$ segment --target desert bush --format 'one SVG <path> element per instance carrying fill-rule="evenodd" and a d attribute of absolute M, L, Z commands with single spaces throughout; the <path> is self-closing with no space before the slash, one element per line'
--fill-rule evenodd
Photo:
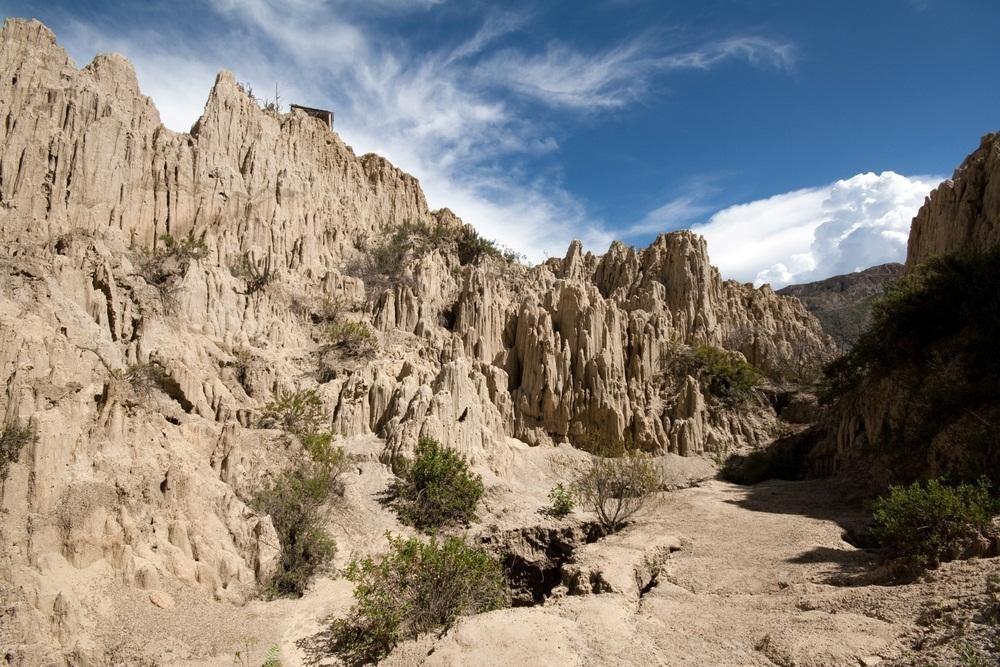
<path fill-rule="evenodd" d="M 717 400 L 732 405 L 744 402 L 750 398 L 755 388 L 763 382 L 763 375 L 740 354 L 709 345 L 701 345 L 690 347 L 675 343 L 665 354 L 662 362 L 668 381 L 687 376 L 693 376 L 707 395 Z"/>
<path fill-rule="evenodd" d="M 176 277 L 185 273 L 191 261 L 201 260 L 209 255 L 209 250 L 203 239 L 191 235 L 179 241 L 169 234 L 162 234 L 158 237 L 162 244 L 151 251 L 144 251 L 137 263 L 138 273 L 146 283 L 157 288 L 163 300 L 169 300 L 175 287 Z"/>
<path fill-rule="evenodd" d="M 578 477 L 573 488 L 582 505 L 595 512 L 603 528 L 609 533 L 619 531 L 634 514 L 644 506 L 650 494 L 660 487 L 659 471 L 653 461 L 637 452 L 616 458 L 598 458 L 593 461 L 589 469 Z"/>
<path fill-rule="evenodd" d="M 25 445 L 36 441 L 37 435 L 34 427 L 30 424 L 24 424 L 16 420 L 5 426 L 0 435 L 0 483 L 6 481 L 11 464 L 17 461 L 21 451 Z"/>
<path fill-rule="evenodd" d="M 326 327 L 323 333 L 324 338 L 329 345 L 340 349 L 350 356 L 359 356 L 370 353 L 377 347 L 378 340 L 374 332 L 369 325 L 363 322 L 351 321 L 335 321 Z"/>
<path fill-rule="evenodd" d="M 315 389 L 290 392 L 278 392 L 272 401 L 263 408 L 258 424 L 261 428 L 278 428 L 303 439 L 322 431 L 326 420 L 326 416 L 322 401 Z"/>
<path fill-rule="evenodd" d="M 390 551 L 380 559 L 365 558 L 352 561 L 346 569 L 345 576 L 355 584 L 354 595 L 355 602 L 347 617 L 333 622 L 331 650 L 348 665 L 374 664 L 385 657 L 398 642 L 450 625 L 459 617 L 502 608 L 510 603 L 502 567 L 485 550 L 469 545 L 455 536 L 439 541 L 435 537 L 426 542 L 415 538 L 405 539 L 389 535 Z"/>
<path fill-rule="evenodd" d="M 136 363 L 128 366 L 124 369 L 117 369 L 111 373 L 115 380 L 127 386 L 132 398 L 140 402 L 147 402 L 156 390 L 163 390 L 169 378 L 167 371 L 161 366 L 155 363 Z"/>
<path fill-rule="evenodd" d="M 252 295 L 260 292 L 273 282 L 276 277 L 272 270 L 270 255 L 266 256 L 263 261 L 258 262 L 254 260 L 248 252 L 243 252 L 230 266 L 230 272 L 233 277 L 243 280 L 246 285 L 243 295 Z"/>
<path fill-rule="evenodd" d="M 335 542 L 325 532 L 324 526 L 329 514 L 329 498 L 339 486 L 339 477 L 344 467 L 314 460 L 302 463 L 265 483 L 254 496 L 251 504 L 257 512 L 270 516 L 282 548 L 279 567 L 267 585 L 267 593 L 273 596 L 288 595 L 301 596 L 312 576 L 328 567 L 336 551 Z M 342 462 L 347 462 L 342 449 L 330 449 L 340 454 L 329 454 Z"/>
<path fill-rule="evenodd" d="M 591 427 L 580 428 L 579 433 L 571 438 L 574 447 L 593 455 L 607 458 L 624 456 L 635 449 L 630 432 L 626 432 L 622 438 L 613 437 L 598 429 Z"/>
<path fill-rule="evenodd" d="M 482 257 L 490 257 L 501 260 L 507 263 L 522 263 L 526 261 L 523 255 L 495 241 L 481 236 L 470 226 L 465 226 L 457 233 L 455 238 L 456 250 L 460 263 L 464 265 L 474 263 Z"/>
<path fill-rule="evenodd" d="M 481 477 L 471 472 L 467 460 L 455 450 L 444 446 L 432 438 L 422 437 L 417 444 L 413 461 L 402 467 L 403 480 L 397 504 L 401 520 L 421 529 L 434 529 L 445 525 L 467 523 L 474 520 L 476 506 L 484 491 Z"/>
<path fill-rule="evenodd" d="M 943 560 L 960 556 L 965 543 L 989 530 L 993 516 L 1000 512 L 1000 504 L 991 494 L 989 482 L 983 477 L 977 483 L 949 486 L 936 479 L 904 486 L 891 486 L 888 495 L 878 498 L 873 507 L 874 528 L 873 535 L 886 550 L 888 556 L 914 570 L 937 566 Z"/>
<path fill-rule="evenodd" d="M 694 351 L 694 359 L 697 365 L 701 381 L 711 394 L 724 400 L 738 400 L 747 397 L 755 386 L 759 385 L 762 379 L 761 374 L 749 363 L 741 355 L 708 345 L 698 345 Z"/>
<path fill-rule="evenodd" d="M 422 257 L 437 249 L 447 252 L 454 252 L 462 265 L 473 263 L 483 256 L 493 257 L 508 263 L 517 263 L 525 261 L 522 255 L 491 240 L 483 238 L 471 226 L 446 225 L 417 221 L 405 223 L 397 227 L 377 244 L 365 247 L 363 258 L 346 269 L 349 274 L 362 278 L 372 293 L 378 293 L 404 283 L 405 266 L 411 261 Z"/>
<path fill-rule="evenodd" d="M 549 492 L 548 497 L 550 504 L 546 509 L 546 513 L 554 517 L 561 518 L 570 514 L 575 506 L 575 501 L 571 489 L 561 483 L 557 483 Z"/>

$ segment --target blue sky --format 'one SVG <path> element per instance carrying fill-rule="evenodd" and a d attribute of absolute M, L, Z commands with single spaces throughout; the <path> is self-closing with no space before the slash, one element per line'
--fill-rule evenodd
<path fill-rule="evenodd" d="M 1000 4 L 991 0 L 752 0 L 544 2 L 479 2 L 467 0 L 198 0 L 190 2 L 0 2 L 6 16 L 34 16 L 49 24 L 80 67 L 101 51 L 119 51 L 135 62 L 142 90 L 153 98 L 169 128 L 184 131 L 197 119 L 217 70 L 230 69 L 262 96 L 271 96 L 276 82 L 283 101 L 333 108 L 337 130 L 358 153 L 378 151 L 421 179 L 432 207 L 447 206 L 485 233 L 536 259 L 564 253 L 569 239 L 580 238 L 594 251 L 603 252 L 612 237 L 643 245 L 661 231 L 691 227 L 707 236 L 711 257 L 727 277 L 779 284 L 818 278 L 904 257 L 908 222 L 928 191 L 975 147 L 981 134 L 1000 128 Z"/>

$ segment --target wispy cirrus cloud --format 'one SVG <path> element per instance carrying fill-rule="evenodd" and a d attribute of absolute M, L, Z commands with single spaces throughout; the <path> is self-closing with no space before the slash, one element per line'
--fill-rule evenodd
<path fill-rule="evenodd" d="M 648 35 L 636 38 L 598 53 L 585 53 L 560 42 L 551 42 L 541 53 L 527 53 L 517 50 L 506 50 L 495 54 L 478 68 L 476 73 L 486 82 L 507 87 L 516 92 L 549 105 L 589 109 L 621 107 L 646 94 L 651 78 L 675 70 L 708 70 L 728 60 L 744 60 L 755 66 L 788 70 L 794 66 L 795 50 L 791 44 L 758 37 L 743 36 L 705 44 L 690 50 L 669 51 Z"/>

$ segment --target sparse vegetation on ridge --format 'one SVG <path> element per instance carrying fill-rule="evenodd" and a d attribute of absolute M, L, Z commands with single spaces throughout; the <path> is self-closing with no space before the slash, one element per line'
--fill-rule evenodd
<path fill-rule="evenodd" d="M 405 539 L 388 535 L 390 551 L 380 559 L 366 558 L 353 560 L 343 573 L 355 585 L 354 594 L 355 603 L 346 618 L 333 621 L 330 650 L 348 665 L 377 664 L 398 642 L 450 625 L 460 616 L 480 613 L 509 606 L 509 597 L 503 571 L 499 563 L 481 548 L 471 546 L 458 537 L 435 538 L 425 541 L 415 538 Z"/>
<path fill-rule="evenodd" d="M 380 242 L 365 248 L 365 256 L 348 267 L 347 272 L 363 279 L 370 294 L 374 295 L 403 283 L 407 262 L 420 258 L 435 250 L 455 253 L 461 265 L 472 264 L 484 257 L 491 257 L 507 263 L 520 263 L 525 260 L 522 255 L 494 241 L 481 237 L 472 227 L 414 221 L 405 223 L 397 227 Z"/>

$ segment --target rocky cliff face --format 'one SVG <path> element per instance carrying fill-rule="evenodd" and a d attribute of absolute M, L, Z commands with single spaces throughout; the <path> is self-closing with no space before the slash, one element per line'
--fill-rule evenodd
<path fill-rule="evenodd" d="M 692 455 L 763 443 L 780 427 L 773 409 L 760 397 L 736 409 L 708 397 L 693 378 L 671 376 L 666 370 L 680 346 L 707 344 L 736 351 L 773 377 L 794 377 L 812 371 L 832 354 L 832 342 L 797 300 L 722 279 L 708 261 L 704 240 L 687 232 L 665 234 L 643 251 L 616 244 L 598 257 L 573 244 L 564 258 L 530 268 L 488 257 L 470 263 L 448 246 L 406 257 L 399 281 L 379 288 L 353 267 L 404 223 L 458 230 L 462 224 L 449 210 L 430 212 L 416 180 L 375 155 L 358 156 L 320 122 L 301 113 L 279 114 L 263 110 L 226 72 L 218 76 L 201 118 L 187 135 L 168 131 L 139 89 L 132 66 L 120 55 L 101 56 L 79 71 L 41 23 L 8 20 L 0 33 L 0 341 L 0 404 L 6 424 L 31 423 L 39 437 L 20 451 L 0 489 L 0 593 L 19 610 L 5 637 L 12 646 L 30 636 L 53 655 L 91 656 L 108 586 L 155 589 L 180 585 L 200 589 L 220 600 L 243 601 L 273 566 L 280 549 L 268 517 L 257 516 L 245 502 L 258 480 L 302 454 L 298 444 L 256 426 L 258 410 L 278 392 L 314 387 L 323 399 L 331 430 L 345 438 L 376 437 L 382 461 L 411 447 L 419 435 L 432 435 L 465 453 L 498 484 L 511 472 L 512 436 L 535 446 L 571 442 L 587 432 L 632 439 L 645 450 Z M 357 357 L 327 341 L 321 325 L 333 302 L 341 321 L 361 323 L 375 330 L 376 350 Z M 148 396 L 136 395 L 135 373 L 152 367 L 162 375 Z M 267 272 L 267 284 L 252 289 L 253 275 Z"/>
<path fill-rule="evenodd" d="M 978 149 L 969 155 L 951 178 L 936 188 L 913 220 L 909 239 L 906 265 L 907 271 L 932 257 L 970 250 L 981 251 L 1000 244 L 1000 132 L 984 135 Z"/>
<path fill-rule="evenodd" d="M 778 294 L 797 298 L 820 322 L 824 331 L 834 338 L 842 350 L 847 350 L 869 323 L 872 304 L 884 291 L 887 285 L 901 277 L 904 269 L 903 264 L 891 263 L 873 267 L 860 271 L 800 285 L 790 285 L 779 290 Z"/>
<path fill-rule="evenodd" d="M 991 389 L 991 348 L 993 264 L 983 256 L 1000 246 L 1000 134 L 989 134 L 948 180 L 933 191 L 912 222 L 904 275 L 914 276 L 920 266 L 933 258 L 966 257 L 960 267 L 948 269 L 948 292 L 918 301 L 907 328 L 916 344 L 906 348 L 911 356 L 868 373 L 831 407 L 822 439 L 812 455 L 813 472 L 826 474 L 853 469 L 882 488 L 888 483 L 944 474 L 960 477 L 988 474 L 997 467 L 995 416 L 1000 408 Z M 916 281 L 910 288 L 919 290 L 924 281 Z"/>

